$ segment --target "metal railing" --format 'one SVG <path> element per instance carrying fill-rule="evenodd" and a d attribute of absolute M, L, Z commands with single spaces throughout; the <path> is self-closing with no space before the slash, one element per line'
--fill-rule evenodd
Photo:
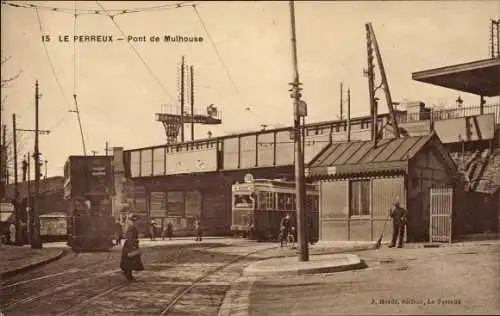
<path fill-rule="evenodd" d="M 485 105 L 481 110 L 481 106 L 467 107 L 461 107 L 445 109 L 440 109 L 436 108 L 432 109 L 427 109 L 419 113 L 406 113 L 402 112 L 398 113 L 397 118 L 400 123 L 416 122 L 417 121 L 430 120 L 434 121 L 458 118 L 481 115 L 486 114 L 494 114 L 496 124 L 500 123 L 500 104 L 493 105 Z"/>

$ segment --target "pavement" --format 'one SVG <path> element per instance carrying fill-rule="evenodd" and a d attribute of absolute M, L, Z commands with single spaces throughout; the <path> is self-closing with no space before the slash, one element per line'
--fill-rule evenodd
<path fill-rule="evenodd" d="M 67 250 L 54 248 L 50 249 L 31 249 L 30 246 L 18 246 L 2 245 L 0 248 L 0 279 L 22 272 L 32 269 L 56 260 L 67 254 Z"/>
<path fill-rule="evenodd" d="M 304 274 L 332 272 L 363 268 L 363 261 L 356 255 L 350 255 L 345 253 L 375 249 L 375 242 L 325 241 L 321 241 L 309 247 L 311 261 L 303 262 L 297 261 L 297 248 L 289 247 L 281 249 L 276 249 L 269 255 L 270 259 L 260 261 L 249 266 L 244 272 L 246 276 L 293 274 L 297 275 Z M 56 260 L 65 255 L 69 250 L 65 242 L 43 243 L 43 249 L 32 249 L 28 246 L 17 246 L 1 245 L 0 250 L 0 278 L 22 272 Z M 482 241 L 470 241 L 447 244 L 437 244 L 419 243 L 405 244 L 405 248 L 450 247 L 462 247 L 474 245 L 500 244 L 500 240 L 486 240 Z M 195 243 L 192 237 L 181 237 L 170 240 L 157 239 L 153 241 L 146 239 L 140 239 L 141 247 L 155 247 L 169 245 L 177 245 Z M 217 237 L 205 237 L 203 242 L 234 243 L 248 244 L 248 240 Z M 387 247 L 386 243 L 381 247 Z M 113 249 L 121 249 L 120 246 Z"/>

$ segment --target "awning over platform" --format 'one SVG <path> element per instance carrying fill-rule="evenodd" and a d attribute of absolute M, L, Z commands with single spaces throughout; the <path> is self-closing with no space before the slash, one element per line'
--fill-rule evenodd
<path fill-rule="evenodd" d="M 396 138 L 397 139 L 385 139 L 379 140 L 375 148 L 373 141 L 360 141 L 337 143 L 332 143 L 314 158 L 306 170 L 306 176 L 311 179 L 337 178 L 339 177 L 360 175 L 369 175 L 398 174 L 407 172 L 408 165 L 408 161 L 416 155 L 430 139 L 437 136 L 434 134 L 424 136 Z"/>
<path fill-rule="evenodd" d="M 428 70 L 421 71 L 412 73 L 412 79 L 418 81 L 427 83 L 481 96 L 492 97 L 500 95 L 500 88 L 499 84 L 500 78 L 500 58 L 483 60 L 449 66 Z"/>

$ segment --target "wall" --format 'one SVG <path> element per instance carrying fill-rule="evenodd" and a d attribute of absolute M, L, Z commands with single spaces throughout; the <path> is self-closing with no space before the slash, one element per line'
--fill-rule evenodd
<path fill-rule="evenodd" d="M 153 218 L 160 229 L 169 222 L 173 222 L 176 235 L 192 235 L 196 216 L 201 219 L 204 233 L 210 235 L 230 234 L 231 214 L 231 185 L 237 181 L 242 182 L 248 171 L 242 170 L 216 173 L 211 173 L 184 175 L 173 175 L 157 177 L 130 179 L 125 183 L 124 190 L 125 199 L 130 205 L 129 213 L 138 213 L 144 218 L 142 231 L 146 233 L 148 224 Z M 283 176 L 290 178 L 293 174 L 293 166 L 281 168 L 277 167 L 256 169 L 252 171 L 254 178 L 279 178 Z M 170 192 L 183 192 L 183 207 L 173 205 L 168 196 Z M 181 208 L 180 212 L 176 212 Z"/>
<path fill-rule="evenodd" d="M 349 216 L 351 207 L 349 197 L 349 182 L 353 180 L 322 181 L 319 183 L 320 187 L 320 240 L 336 241 L 351 240 L 357 241 L 378 240 L 380 235 L 384 230 L 383 241 L 389 241 L 392 233 L 392 227 L 390 222 L 386 223 L 389 210 L 394 202 L 396 197 L 400 198 L 401 205 L 405 208 L 405 182 L 403 176 L 387 177 L 368 178 L 369 182 L 370 208 L 369 215 L 357 216 Z"/>
<path fill-rule="evenodd" d="M 429 240 L 430 210 L 430 188 L 433 186 L 439 187 L 451 185 L 451 176 L 447 173 L 445 163 L 435 149 L 430 144 L 411 160 L 409 166 L 408 189 L 408 195 L 407 199 L 408 207 L 408 230 L 407 234 L 409 242 L 423 242 Z"/>
<path fill-rule="evenodd" d="M 434 123 L 434 129 L 443 143 L 453 143 L 463 141 L 461 140 L 470 141 L 485 140 L 494 139 L 495 135 L 495 118 L 494 114 L 488 114 L 484 115 L 457 118 L 435 121 Z"/>

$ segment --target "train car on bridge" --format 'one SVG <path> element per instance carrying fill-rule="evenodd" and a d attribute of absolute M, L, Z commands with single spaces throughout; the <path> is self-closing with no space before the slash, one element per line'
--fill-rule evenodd
<path fill-rule="evenodd" d="M 68 244 L 75 252 L 86 251 L 101 251 L 110 249 L 113 245 L 113 221 L 111 203 L 111 198 L 113 194 L 113 174 L 110 156 L 70 156 L 65 165 L 64 173 L 65 175 L 64 192 L 64 196 L 68 203 Z"/>
<path fill-rule="evenodd" d="M 295 182 L 284 181 L 280 180 L 258 179 L 254 180 L 250 177 L 247 177 L 245 183 L 237 183 L 232 186 L 232 221 L 231 230 L 235 236 L 243 236 L 259 240 L 277 239 L 280 232 L 280 222 L 283 217 L 289 214 L 294 227 L 297 223 L 296 208 L 296 203 Z M 319 195 L 317 186 L 312 184 L 306 184 L 306 196 L 305 207 L 307 216 L 308 238 L 310 242 L 317 242 L 319 237 Z"/>

